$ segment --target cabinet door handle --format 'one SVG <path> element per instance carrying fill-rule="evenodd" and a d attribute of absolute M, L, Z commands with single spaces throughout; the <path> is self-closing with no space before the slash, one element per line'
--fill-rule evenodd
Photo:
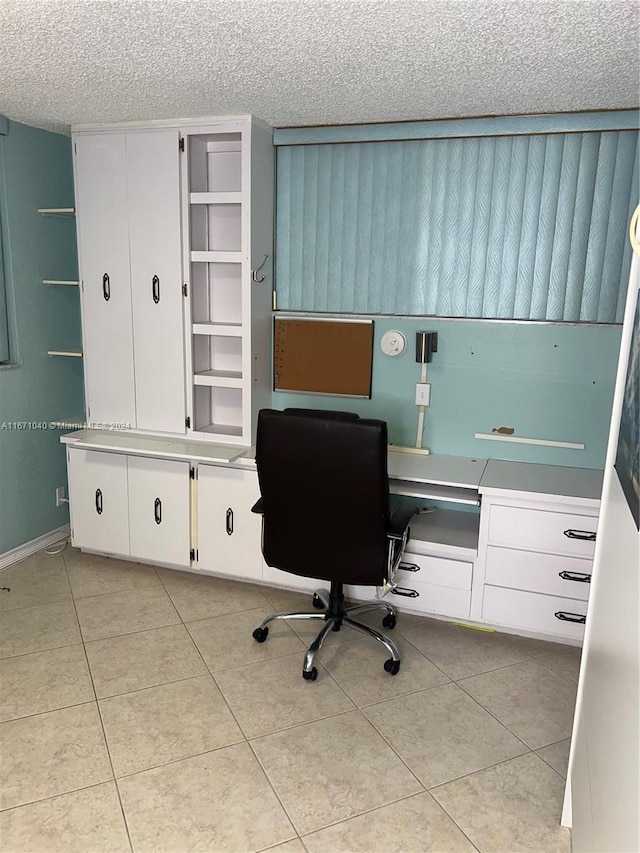
<path fill-rule="evenodd" d="M 591 575 L 584 573 L 580 573 L 568 571 L 562 571 L 559 573 L 559 577 L 566 580 L 585 583 L 591 583 Z"/>
<path fill-rule="evenodd" d="M 554 614 L 556 618 L 562 621 L 566 621 L 575 623 L 584 624 L 586 621 L 586 616 L 579 614 L 563 611 L 559 611 Z"/>
<path fill-rule="evenodd" d="M 98 515 L 102 514 L 103 510 L 103 498 L 101 490 L 98 488 L 95 493 L 95 505 L 96 511 Z"/>
<path fill-rule="evenodd" d="M 160 300 L 160 281 L 158 276 L 154 275 L 152 279 L 152 296 L 154 303 L 158 304 Z"/>
<path fill-rule="evenodd" d="M 162 520 L 162 506 L 160 498 L 157 497 L 154 502 L 154 517 L 156 524 L 160 524 Z"/>
<path fill-rule="evenodd" d="M 234 527 L 233 509 L 228 508 L 226 512 L 226 531 L 228 535 L 232 535 Z"/>
<path fill-rule="evenodd" d="M 105 301 L 109 301 L 110 297 L 110 276 L 106 273 L 102 277 L 103 295 Z"/>
<path fill-rule="evenodd" d="M 574 539 L 586 541 L 595 541 L 597 533 L 593 532 L 573 529 L 569 529 L 564 531 L 564 535 L 570 539 Z"/>

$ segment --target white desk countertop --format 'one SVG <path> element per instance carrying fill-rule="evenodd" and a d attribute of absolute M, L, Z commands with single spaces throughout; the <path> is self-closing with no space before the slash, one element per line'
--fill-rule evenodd
<path fill-rule="evenodd" d="M 479 492 L 483 495 L 492 496 L 529 497 L 533 494 L 538 494 L 551 501 L 572 498 L 586 506 L 598 508 L 600 501 L 603 474 L 601 470 L 548 465 L 537 463 L 518 462 L 490 459 L 480 482 Z"/>

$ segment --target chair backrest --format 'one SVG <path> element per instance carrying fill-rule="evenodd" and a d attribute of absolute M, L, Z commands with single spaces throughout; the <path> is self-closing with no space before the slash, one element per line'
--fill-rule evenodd
<path fill-rule="evenodd" d="M 258 419 L 256 450 L 257 467 L 263 506 L 263 554 L 268 565 L 302 576 L 353 584 L 378 585 L 385 578 L 389 513 L 389 491 L 387 469 L 387 429 L 385 421 L 362 419 L 351 413 L 288 409 L 284 411 L 261 410 Z"/>

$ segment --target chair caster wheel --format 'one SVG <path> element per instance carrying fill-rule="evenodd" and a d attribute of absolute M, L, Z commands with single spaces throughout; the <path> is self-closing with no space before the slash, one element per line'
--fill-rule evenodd
<path fill-rule="evenodd" d="M 269 631 L 269 627 L 258 627 L 253 631 L 252 635 L 255 640 L 259 643 L 263 643 L 266 639 Z"/>
<path fill-rule="evenodd" d="M 303 669 L 302 675 L 304 679 L 310 681 L 314 681 L 317 679 L 318 671 L 315 666 L 308 672 Z"/>
<path fill-rule="evenodd" d="M 314 593 L 313 595 L 312 604 L 315 609 L 324 610 L 325 606 L 321 599 L 318 595 Z"/>
<path fill-rule="evenodd" d="M 385 671 L 389 672 L 391 675 L 395 675 L 399 672 L 400 668 L 400 661 L 394 661 L 392 658 L 385 661 L 384 666 Z"/>
<path fill-rule="evenodd" d="M 382 623 L 383 627 L 391 630 L 395 628 L 396 624 L 396 618 L 395 614 L 388 613 L 383 619 Z"/>

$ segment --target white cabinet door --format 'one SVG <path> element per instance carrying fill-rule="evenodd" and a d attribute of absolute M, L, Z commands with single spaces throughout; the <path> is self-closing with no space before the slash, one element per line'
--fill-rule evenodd
<path fill-rule="evenodd" d="M 135 424 L 134 364 L 129 261 L 129 243 L 125 135 L 103 133 L 92 135 L 80 135 L 75 138 L 75 183 L 80 265 L 82 285 L 83 348 L 88 414 L 91 422 Z"/>
<path fill-rule="evenodd" d="M 131 555 L 138 558 L 176 565 L 188 566 L 190 562 L 190 482 L 188 463 L 162 459 L 139 457 L 129 457 L 128 464 L 130 539 Z"/>
<path fill-rule="evenodd" d="M 70 448 L 68 452 L 68 479 L 72 535 L 72 542 L 75 547 L 125 555 L 129 554 L 129 539 L 127 457 L 123 455 Z"/>
<path fill-rule="evenodd" d="M 185 381 L 183 327 L 179 163 L 178 131 L 128 133 L 126 137 L 127 186 L 128 193 L 132 303 L 135 344 L 134 350 L 137 429 L 177 433 L 185 433 Z"/>
<path fill-rule="evenodd" d="M 262 579 L 261 529 L 261 516 L 251 512 L 251 508 L 260 496 L 257 474 L 252 471 L 230 468 L 200 465 L 198 469 L 198 565 L 202 569 L 241 578 Z"/>

